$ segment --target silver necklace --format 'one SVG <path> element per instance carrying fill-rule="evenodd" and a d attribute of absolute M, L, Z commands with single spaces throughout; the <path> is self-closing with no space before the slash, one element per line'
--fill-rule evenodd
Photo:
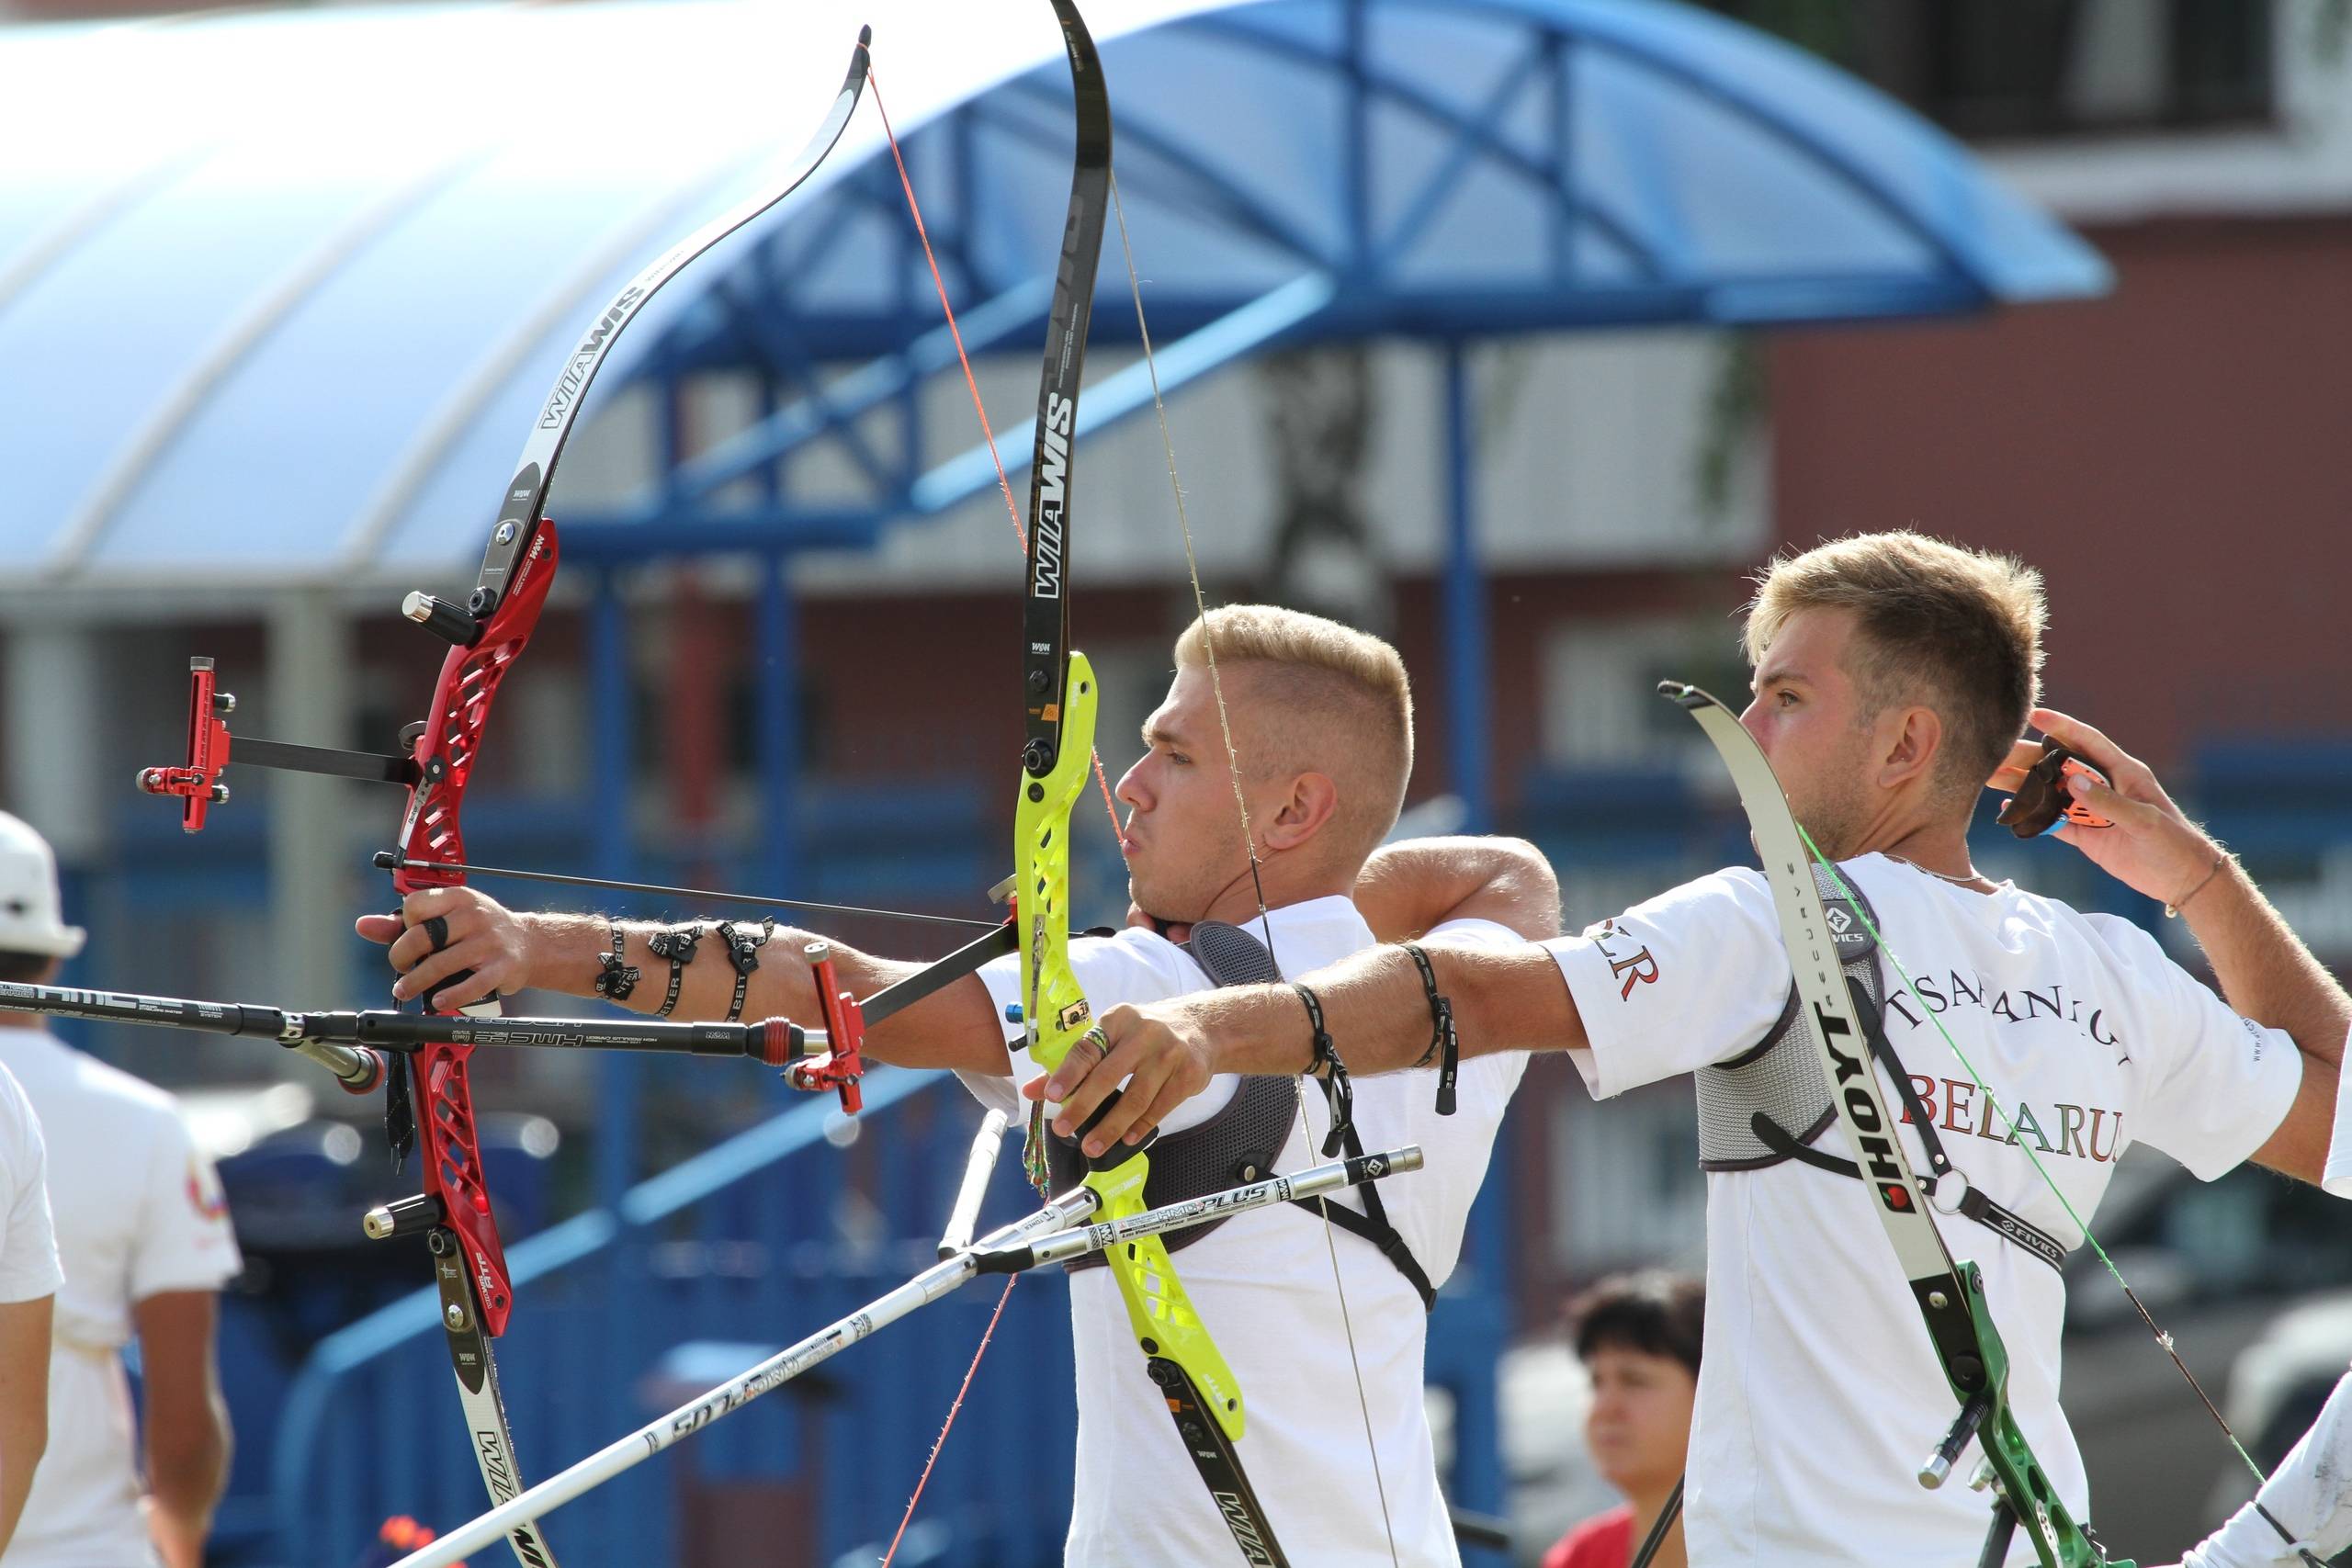
<path fill-rule="evenodd" d="M 1990 881 L 1973 869 L 1967 875 L 1955 875 L 1936 872 L 1899 855 L 1884 852 L 1885 858 L 1951 885 L 1972 888 L 1980 881 Z"/>

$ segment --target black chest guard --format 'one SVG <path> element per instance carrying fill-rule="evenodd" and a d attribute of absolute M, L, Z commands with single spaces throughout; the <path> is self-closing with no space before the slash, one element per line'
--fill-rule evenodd
<path fill-rule="evenodd" d="M 1260 1179 L 1270 1171 L 1296 1117 L 1298 1083 L 1291 1077 L 1245 1077 L 1226 1106 L 1207 1120 L 1176 1134 L 1161 1135 L 1150 1147 L 1150 1169 L 1143 1190 L 1146 1207 L 1159 1207 Z M 1266 947 L 1239 928 L 1218 920 L 1197 923 L 1183 948 L 1216 987 L 1280 981 L 1281 976 Z M 1075 1142 L 1048 1133 L 1046 1153 L 1054 1190 L 1064 1191 L 1083 1180 L 1088 1169 Z M 1171 1254 L 1192 1245 L 1227 1222 L 1218 1220 L 1164 1235 L 1161 1240 Z M 1104 1266 L 1098 1252 L 1064 1265 L 1070 1271 Z"/>
<path fill-rule="evenodd" d="M 1724 1062 L 1701 1068 L 1694 1074 L 1702 1170 L 1753 1171 L 1793 1159 L 1857 1180 L 1862 1176 L 1856 1163 L 1813 1146 L 1838 1121 L 1829 1089 L 1793 979 L 1786 1004 L 1764 1042 Z M 1955 1169 L 1943 1146 L 1933 1118 L 1885 1034 L 1883 1020 L 1884 995 L 1873 911 L 1858 888 L 1848 888 L 1817 865 L 1813 871 L 1854 1008 L 1874 1056 L 1885 1066 L 1926 1154 L 1929 1173 L 1917 1179 L 1923 1195 L 1939 1213 L 1960 1214 L 1993 1231 L 2062 1272 L 2070 1249 L 2054 1236 L 1984 1194 Z M 1939 1191 L 1958 1187 L 1958 1199 L 1939 1203 Z"/>

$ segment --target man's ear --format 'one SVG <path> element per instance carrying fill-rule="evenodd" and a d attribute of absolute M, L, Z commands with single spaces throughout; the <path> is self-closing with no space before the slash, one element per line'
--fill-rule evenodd
<path fill-rule="evenodd" d="M 1932 775 L 1939 756 L 1944 727 L 1940 716 L 1932 707 L 1912 705 L 1883 714 L 1880 728 L 1881 752 L 1878 769 L 1878 784 L 1893 790 Z"/>
<path fill-rule="evenodd" d="M 1339 790 L 1331 777 L 1317 772 L 1296 774 L 1271 819 L 1257 825 L 1269 852 L 1294 850 L 1309 841 L 1328 825 L 1339 807 Z"/>

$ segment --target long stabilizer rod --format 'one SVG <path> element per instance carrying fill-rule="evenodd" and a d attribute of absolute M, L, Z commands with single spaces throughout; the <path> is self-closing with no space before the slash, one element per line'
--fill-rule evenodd
<path fill-rule="evenodd" d="M 1170 1231 L 1421 1168 L 1422 1151 L 1409 1145 L 1395 1150 L 1338 1161 L 1143 1213 L 1125 1221 L 1075 1227 L 1097 1208 L 1100 1197 L 1089 1187 L 1073 1188 L 1029 1216 L 998 1230 L 886 1294 L 736 1377 L 391 1564 L 391 1568 L 446 1568 L 657 1454 L 684 1438 L 817 1366 L 857 1341 L 956 1291 L 982 1272 L 1011 1272 L 1081 1255 L 1136 1236 Z"/>
<path fill-rule="evenodd" d="M 782 1019 L 734 1024 L 607 1019 L 444 1016 L 379 1010 L 311 1012 L 142 994 L 0 982 L 0 1010 L 271 1039 L 328 1067 L 353 1093 L 367 1092 L 381 1077 L 378 1050 L 413 1051 L 435 1042 L 491 1046 L 629 1050 L 749 1057 L 785 1067 L 827 1044 L 823 1031 L 805 1030 Z"/>
<path fill-rule="evenodd" d="M 327 1067 L 352 1094 L 370 1092 L 382 1079 L 383 1062 L 373 1051 L 288 1033 L 288 1021 L 302 1017 L 267 1007 L 179 998 L 142 994 L 0 982 L 0 1010 L 273 1039 Z"/>

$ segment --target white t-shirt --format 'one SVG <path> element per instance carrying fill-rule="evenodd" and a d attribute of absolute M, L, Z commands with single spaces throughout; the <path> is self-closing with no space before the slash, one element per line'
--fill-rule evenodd
<path fill-rule="evenodd" d="M 7 1557 L 7 1568 L 130 1568 L 156 1562 L 141 1516 L 134 1420 L 120 1352 L 133 1336 L 132 1304 L 163 1292 L 219 1290 L 242 1266 L 216 1174 L 193 1142 L 171 1095 L 32 1030 L 0 1030 L 0 1061 L 15 1073 L 52 1134 L 52 1192 L 64 1278 L 56 1306 L 49 1446 Z"/>
<path fill-rule="evenodd" d="M 1286 1554 L 1317 1568 L 1390 1568 L 1393 1561 L 1414 1565 L 1458 1563 L 1423 1404 L 1426 1314 L 1417 1292 L 1374 1247 L 1338 1228 L 1287 1204 L 1238 1216 L 1173 1256 L 1178 1273 L 1243 1391 L 1246 1427 L 1236 1450 Z M 1109 1269 L 1093 1268 L 1069 1278 L 1079 1414 L 1072 1517 L 1064 1561 L 1086 1568 L 1204 1568 L 1239 1558 L 1151 1382 Z M 1435 1073 L 1425 1070 L 1354 1079 L 1356 1125 L 1367 1151 L 1418 1142 L 1427 1156 L 1423 1169 L 1382 1183 L 1385 1212 L 1435 1286 L 1450 1276 L 1501 1117 L 1526 1066 L 1524 1053 L 1479 1057 L 1462 1063 L 1454 1116 L 1434 1114 Z M 1209 979 L 1178 945 L 1132 928 L 1114 937 L 1072 942 L 1072 967 L 1096 1011 L 1209 989 Z M 1351 901 L 1333 896 L 1271 911 L 1272 952 L 1285 975 L 1303 976 L 1375 942 Z M 1305 1132 L 1295 1124 L 1273 1168 L 1286 1173 L 1318 1163 L 1329 1118 L 1318 1086 L 1302 1083 Z M 1229 1099 L 1236 1079 L 1223 1076 L 1162 1123 L 1167 1133 L 1197 1123 Z M 1431 934 L 1434 940 L 1516 945 L 1521 938 L 1488 921 L 1459 921 Z M 1000 1011 L 1019 998 L 1016 962 L 1007 957 L 978 971 Z M 1008 1080 L 967 1078 L 984 1102 L 1002 1106 Z M 1333 1277 L 1335 1255 L 1355 1345 L 1352 1363 Z M 1013 1050 L 1013 1082 L 1040 1076 L 1025 1051 Z M 1332 1200 L 1362 1209 L 1358 1193 Z M 1378 1486 L 1368 1448 L 1377 1444 Z"/>
<path fill-rule="evenodd" d="M 46 1156 L 42 1126 L 17 1081 L 0 1062 L 0 1303 L 21 1303 L 56 1294 L 62 1281 L 45 1179 Z"/>
<path fill-rule="evenodd" d="M 2024 1151 L 2030 1146 L 2079 1215 L 2090 1217 L 2126 1145 L 2146 1141 L 2209 1180 L 2242 1163 L 2281 1122 L 2301 1080 L 2300 1055 L 2287 1035 L 2241 1020 L 2128 920 L 2085 913 L 2007 885 L 1984 896 L 1874 854 L 1842 868 L 1871 903 L 1888 944 L 2015 1123 L 2010 1133 L 1883 955 L 1888 1039 L 1936 1122 L 1947 1154 L 1970 1183 L 2070 1246 L 2082 1239 Z M 1706 1338 L 1689 1461 L 1687 1529 L 1690 1560 L 1710 1564 L 1870 1564 L 1871 1568 L 1939 1568 L 1977 1560 L 1990 1517 L 1984 1495 L 1958 1483 L 1926 1491 L 1914 1474 L 1958 1413 L 1911 1295 L 1860 1183 L 1795 1161 L 1758 1170 L 1709 1173 Z M 1785 1002 L 1792 976 L 1768 887 L 1758 872 L 1734 868 L 1683 885 L 1581 936 L 1551 942 L 1592 1046 L 1569 1053 L 1598 1097 L 1721 1061 L 1762 1041 Z M 2051 1267 L 1975 1223 L 1944 1216 L 1938 1226 L 1953 1256 L 1983 1265 L 1988 1303 L 2013 1361 L 2008 1391 L 2018 1420 L 2064 1502 L 2081 1519 L 2087 1488 L 2079 1452 L 2058 1404 L 2064 1283 Z M 1832 1130 L 1815 1146 L 1847 1156 L 1843 1133 Z M 1905 1134 L 1914 1167 L 1926 1168 L 1916 1133 Z M 1953 1471 L 1964 1479 L 1976 1464 L 1973 1446 Z M 2021 1532 L 2008 1561 L 2032 1561 Z"/>
<path fill-rule="evenodd" d="M 2322 1186 L 2329 1194 L 2343 1198 L 2352 1198 L 2352 1073 L 2339 1076 L 2336 1101 L 2332 1127 L 2330 1147 L 2324 1168 Z"/>
<path fill-rule="evenodd" d="M 2352 1546 L 2352 1491 L 2344 1479 L 2352 1472 L 2352 1372 L 2339 1379 L 2314 1422 L 2259 1490 L 2256 1500 L 2243 1506 L 2222 1528 L 2186 1555 L 2181 1568 L 2298 1568 L 2303 1561 L 2296 1547 L 2306 1547 L 2324 1561 Z M 2299 1534 L 2295 1544 L 2289 1543 L 2270 1519 Z"/>

